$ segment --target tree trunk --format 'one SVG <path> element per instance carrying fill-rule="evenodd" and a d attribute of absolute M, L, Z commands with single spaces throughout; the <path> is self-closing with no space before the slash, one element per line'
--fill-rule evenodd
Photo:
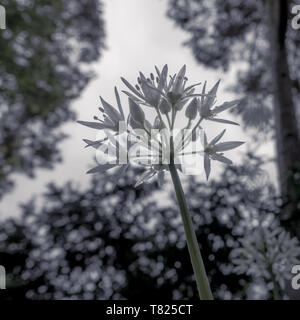
<path fill-rule="evenodd" d="M 287 52 L 285 39 L 288 25 L 289 0 L 267 0 L 268 15 L 269 21 L 271 59 L 272 63 L 272 70 L 274 97 L 274 104 L 278 165 L 281 193 L 283 201 L 283 205 L 280 216 L 283 224 L 288 230 L 300 240 L 300 212 L 298 205 L 300 202 L 300 142 L 294 103 L 292 92 L 292 85 L 290 77 Z"/>

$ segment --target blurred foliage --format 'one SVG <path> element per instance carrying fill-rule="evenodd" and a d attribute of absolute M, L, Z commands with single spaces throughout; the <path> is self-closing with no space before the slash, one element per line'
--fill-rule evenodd
<path fill-rule="evenodd" d="M 60 155 L 56 145 L 65 137 L 58 129 L 61 124 L 70 119 L 74 119 L 74 114 L 70 109 L 70 102 L 79 96 L 93 75 L 86 65 L 97 60 L 104 47 L 104 31 L 101 2 L 97 0 L 58 0 L 54 1 L 46 0 L 4 0 L 0 3 L 6 7 L 7 29 L 0 31 L 0 140 L 0 196 L 12 187 L 11 173 L 21 172 L 33 177 L 34 168 L 40 167 L 51 168 L 53 163 L 60 160 Z"/>
<path fill-rule="evenodd" d="M 237 80 L 231 89 L 240 94 L 247 97 L 244 107 L 233 111 L 241 115 L 246 125 L 250 128 L 258 128 L 261 133 L 273 133 L 274 119 L 272 109 L 272 79 L 271 56 L 268 25 L 268 14 L 266 10 L 266 0 L 250 0 L 246 1 L 238 0 L 168 0 L 168 16 L 190 36 L 185 45 L 190 47 L 197 61 L 207 67 L 222 68 L 226 71 L 230 68 L 237 72 Z M 287 26 L 286 43 L 290 67 L 289 70 L 295 96 L 294 101 L 298 103 L 300 95 L 299 51 L 300 39 L 300 32 L 291 28 L 291 9 L 289 14 Z M 293 1 L 289 1 L 290 5 L 294 5 Z M 256 139 L 260 136 L 255 132 Z"/>
<path fill-rule="evenodd" d="M 35 205 L 33 201 L 23 206 L 23 214 L 20 218 L 7 220 L 0 225 L 0 263 L 6 267 L 9 279 L 20 284 L 1 291 L 0 295 L 2 299 L 146 299 L 150 298 L 165 299 L 198 299 L 182 223 L 175 205 L 166 206 L 156 203 L 157 183 L 153 182 L 136 189 L 132 187 L 137 175 L 142 173 L 137 170 L 127 172 L 116 188 L 112 189 L 112 175 L 95 175 L 90 189 L 82 191 L 75 185 L 68 183 L 62 187 L 50 184 L 42 206 Z M 250 225 L 257 223 L 259 214 L 274 215 L 276 211 L 275 202 L 272 196 L 274 190 L 260 173 L 260 159 L 250 156 L 246 160 L 247 166 L 227 167 L 218 180 L 213 180 L 209 183 L 196 181 L 193 177 L 188 178 L 184 184 L 191 210 L 196 232 L 215 297 L 219 299 L 243 299 L 249 296 L 248 287 L 249 277 L 234 274 L 229 257 L 231 250 L 238 246 L 238 239 Z M 164 198 L 169 199 L 167 188 L 159 194 L 166 193 Z M 171 198 L 175 202 L 173 191 Z"/>

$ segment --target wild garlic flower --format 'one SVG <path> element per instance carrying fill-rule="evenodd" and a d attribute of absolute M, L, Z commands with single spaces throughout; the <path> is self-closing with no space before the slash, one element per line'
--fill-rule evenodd
<path fill-rule="evenodd" d="M 155 66 L 156 76 L 152 72 L 148 78 L 140 71 L 136 86 L 132 85 L 126 79 L 121 78 L 128 90 L 123 91 L 128 97 L 129 112 L 128 117 L 124 115 L 118 91 L 115 87 L 117 109 L 100 96 L 102 107 L 100 107 L 101 117 L 94 117 L 95 122 L 83 121 L 77 121 L 81 124 L 101 131 L 106 137 L 93 141 L 84 139 L 88 147 L 92 147 L 104 153 L 108 151 L 112 152 L 113 156 L 107 154 L 106 161 L 102 155 L 97 167 L 88 171 L 88 173 L 100 173 L 118 166 L 117 179 L 125 172 L 129 165 L 137 164 L 145 167 L 146 171 L 139 180 L 136 186 L 157 175 L 159 185 L 163 183 L 165 174 L 169 169 L 170 164 L 174 164 L 176 168 L 184 172 L 185 166 L 183 158 L 192 156 L 196 157 L 196 162 L 200 163 L 197 157 L 204 157 L 204 164 L 207 180 L 210 172 L 210 160 L 217 160 L 227 164 L 232 164 L 230 160 L 224 157 L 222 151 L 226 151 L 237 147 L 243 143 L 238 141 L 217 143 L 222 137 L 225 130 L 208 144 L 205 133 L 202 133 L 202 147 L 199 138 L 203 130 L 200 126 L 201 122 L 207 120 L 222 122 L 228 124 L 237 124 L 230 121 L 215 118 L 215 115 L 237 105 L 239 101 L 226 102 L 220 106 L 212 109 L 215 103 L 219 81 L 209 92 L 205 92 L 206 82 L 201 93 L 194 92 L 199 84 L 187 85 L 186 66 L 182 67 L 177 75 L 168 76 L 168 67 L 166 64 L 161 71 Z M 175 128 L 176 117 L 182 110 L 189 123 L 183 128 Z M 152 124 L 146 117 L 147 106 L 156 112 L 156 118 Z"/>
<path fill-rule="evenodd" d="M 278 225 L 273 224 L 268 227 L 258 227 L 253 233 L 253 231 L 243 237 L 240 241 L 241 247 L 233 249 L 231 253 L 232 261 L 235 265 L 234 272 L 241 274 L 247 274 L 257 279 L 262 278 L 269 282 L 276 281 L 283 290 L 284 288 L 284 282 L 291 279 L 291 270 L 294 264 L 300 264 L 299 258 L 300 254 L 300 245 L 297 239 L 291 237 L 289 233 L 284 230 Z"/>
<path fill-rule="evenodd" d="M 123 110 L 122 106 L 121 105 L 119 94 L 116 87 L 115 88 L 115 94 L 118 107 L 119 111 L 118 111 L 107 102 L 100 96 L 100 99 L 102 103 L 103 108 L 100 107 L 99 109 L 102 114 L 103 118 L 103 120 L 102 120 L 95 116 L 93 120 L 98 120 L 98 122 L 76 121 L 79 123 L 86 126 L 100 130 L 109 129 L 119 134 L 120 130 L 119 126 L 120 122 L 125 121 Z"/>
<path fill-rule="evenodd" d="M 234 100 L 230 102 L 224 102 L 222 105 L 213 107 L 216 101 L 215 99 L 218 88 L 220 81 L 220 79 L 208 93 L 206 97 L 205 95 L 206 81 L 203 87 L 202 94 L 203 94 L 199 103 L 200 105 L 199 111 L 202 118 L 207 120 L 228 124 L 238 125 L 238 123 L 231 121 L 223 119 L 216 118 L 215 116 L 222 112 L 238 105 L 241 101 L 239 100 Z"/>
<path fill-rule="evenodd" d="M 222 151 L 227 151 L 235 148 L 243 144 L 245 142 L 233 141 L 229 142 L 217 143 L 223 136 L 226 130 L 224 129 L 221 133 L 214 138 L 212 140 L 209 144 L 207 141 L 207 138 L 205 133 L 206 132 L 202 131 L 201 140 L 204 150 L 204 166 L 206 174 L 207 179 L 208 179 L 210 174 L 211 168 L 211 159 L 219 161 L 229 165 L 232 164 L 232 161 L 224 156 L 223 155 Z"/>

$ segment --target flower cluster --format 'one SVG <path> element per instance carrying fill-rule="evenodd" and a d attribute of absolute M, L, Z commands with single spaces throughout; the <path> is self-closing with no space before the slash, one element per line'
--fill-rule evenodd
<path fill-rule="evenodd" d="M 200 124 L 204 120 L 236 125 L 238 124 L 228 120 L 217 118 L 218 114 L 239 104 L 238 99 L 215 106 L 219 81 L 208 91 L 206 91 L 206 81 L 198 94 L 195 89 L 202 83 L 187 85 L 186 66 L 182 67 L 176 75 L 168 75 L 168 68 L 166 64 L 162 70 L 156 68 L 156 76 L 152 72 L 148 78 L 140 72 L 136 85 L 132 85 L 126 79 L 121 78 L 127 89 L 122 92 L 128 97 L 129 115 L 125 117 L 118 91 L 115 87 L 117 109 L 100 97 L 102 105 L 99 109 L 102 114 L 100 118 L 95 116 L 93 121 L 77 121 L 81 124 L 99 130 L 105 134 L 105 138 L 94 141 L 84 139 L 88 147 L 93 147 L 103 153 L 110 151 L 110 155 L 105 163 L 101 160 L 98 166 L 88 171 L 88 173 L 103 172 L 118 166 L 116 182 L 125 171 L 130 163 L 145 166 L 146 170 L 136 185 L 157 175 L 160 185 L 163 181 L 165 172 L 169 170 L 170 163 L 174 165 L 184 173 L 184 157 L 198 157 L 204 157 L 204 168 L 208 180 L 211 169 L 211 160 L 216 160 L 228 164 L 232 164 L 231 160 L 225 157 L 223 152 L 240 146 L 243 142 L 236 141 L 226 142 L 219 142 L 226 131 L 224 130 L 208 143 L 206 135 Z M 185 127 L 179 129 L 175 127 L 176 116 L 183 111 L 188 122 Z M 153 123 L 147 120 L 145 111 L 148 107 L 156 112 L 156 117 Z"/>
<path fill-rule="evenodd" d="M 282 229 L 280 226 L 273 224 L 268 227 L 260 227 L 246 235 L 240 241 L 241 245 L 239 248 L 235 248 L 231 253 L 233 262 L 235 266 L 234 271 L 239 274 L 247 274 L 257 279 L 262 278 L 270 282 L 275 280 L 283 290 L 285 280 L 290 280 L 292 266 L 300 263 L 299 259 L 300 253 L 300 244 L 296 238 L 291 238 L 290 234 Z"/>

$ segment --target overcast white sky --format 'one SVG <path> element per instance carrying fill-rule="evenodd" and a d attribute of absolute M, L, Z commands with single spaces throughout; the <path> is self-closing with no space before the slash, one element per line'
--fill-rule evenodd
<path fill-rule="evenodd" d="M 166 0 L 104 0 L 104 16 L 106 24 L 107 48 L 99 62 L 91 65 L 97 76 L 85 90 L 80 98 L 71 105 L 78 115 L 78 119 L 85 120 L 91 120 L 98 110 L 100 93 L 108 102 L 115 103 L 113 89 L 116 84 L 121 89 L 125 88 L 120 79 L 121 75 L 134 84 L 139 70 L 147 74 L 153 71 L 155 65 L 161 67 L 168 62 L 170 72 L 176 73 L 182 65 L 187 64 L 187 75 L 190 82 L 194 83 L 207 80 L 210 88 L 220 77 L 222 81 L 217 100 L 221 102 L 236 98 L 231 94 L 224 92 L 224 87 L 234 80 L 215 70 L 207 70 L 195 62 L 190 50 L 182 45 L 188 36 L 173 24 L 166 16 Z M 38 170 L 34 180 L 29 179 L 22 176 L 16 176 L 16 186 L 12 193 L 6 195 L 1 203 L 0 218 L 18 214 L 18 203 L 28 201 L 33 195 L 37 196 L 46 190 L 45 185 L 52 180 L 60 185 L 71 179 L 77 183 L 79 187 L 83 188 L 88 185 L 90 177 L 85 174 L 86 170 L 93 165 L 94 152 L 83 148 L 82 138 L 94 139 L 96 134 L 93 130 L 74 123 L 68 123 L 63 127 L 63 131 L 69 134 L 70 138 L 60 145 L 63 152 L 64 163 L 55 166 L 53 171 Z M 235 126 L 228 126 L 225 140 L 245 140 L 249 139 L 242 131 L 242 129 Z M 221 131 L 224 126 L 216 124 L 208 127 L 208 135 L 210 136 Z M 245 151 L 247 147 L 241 147 L 238 152 L 229 152 L 228 157 L 237 160 L 238 155 Z M 126 106 L 126 100 L 124 96 L 122 105 Z M 213 171 L 212 176 L 218 173 Z"/>

